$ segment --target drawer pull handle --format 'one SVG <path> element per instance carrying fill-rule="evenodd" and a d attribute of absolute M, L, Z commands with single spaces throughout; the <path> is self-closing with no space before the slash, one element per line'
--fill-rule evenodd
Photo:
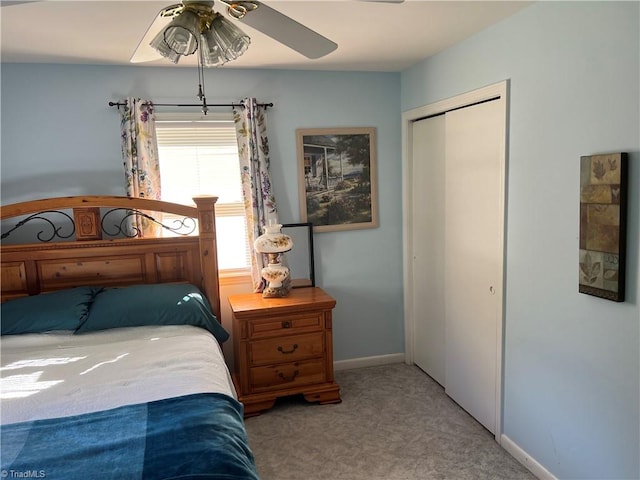
<path fill-rule="evenodd" d="M 281 372 L 278 373 L 279 378 L 280 378 L 285 381 L 290 382 L 294 380 L 298 376 L 299 372 L 299 370 L 295 370 L 291 376 L 289 377 L 285 377 L 285 375 Z"/>
<path fill-rule="evenodd" d="M 282 346 L 278 346 L 277 350 L 283 354 L 290 354 L 295 352 L 298 347 L 298 344 L 293 344 L 292 348 L 291 350 L 287 350 L 285 351 Z"/>
<path fill-rule="evenodd" d="M 283 321 L 282 324 L 282 328 L 291 328 L 291 326 L 292 326 L 290 321 Z"/>

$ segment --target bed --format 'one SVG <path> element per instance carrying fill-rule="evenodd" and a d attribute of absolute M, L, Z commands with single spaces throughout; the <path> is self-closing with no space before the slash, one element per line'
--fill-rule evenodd
<path fill-rule="evenodd" d="M 159 201 L 107 196 L 84 196 L 37 200 L 2 207 L 1 286 L 2 307 L 1 368 L 1 471 L 4 478 L 91 479 L 259 479 L 243 422 L 243 409 L 237 398 L 220 346 L 229 336 L 219 322 L 220 303 L 215 230 L 215 197 L 195 197 L 196 208 Z M 34 226 L 36 240 L 11 244 L 9 239 Z M 132 218 L 155 226 L 167 235 L 150 236 L 134 224 Z"/>

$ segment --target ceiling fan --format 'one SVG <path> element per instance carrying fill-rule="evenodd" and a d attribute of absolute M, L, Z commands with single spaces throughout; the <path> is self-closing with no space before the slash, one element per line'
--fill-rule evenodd
<path fill-rule="evenodd" d="M 151 44 L 164 29 L 179 15 L 186 10 L 190 9 L 197 12 L 203 18 L 210 18 L 222 16 L 213 9 L 217 4 L 226 9 L 227 16 L 234 21 L 247 25 L 261 32 L 294 50 L 310 59 L 317 59 L 330 53 L 338 47 L 336 43 L 258 0 L 182 0 L 181 3 L 171 5 L 162 9 L 155 18 L 139 43 L 130 60 L 131 63 L 141 63 L 159 59 L 162 55 Z M 391 3 L 401 3 L 405 0 L 359 0 L 363 1 Z"/>

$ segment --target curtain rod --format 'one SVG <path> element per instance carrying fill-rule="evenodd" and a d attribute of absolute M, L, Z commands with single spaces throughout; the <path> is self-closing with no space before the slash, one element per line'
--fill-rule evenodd
<path fill-rule="evenodd" d="M 155 106 L 163 106 L 186 107 L 202 107 L 202 104 L 175 104 L 161 103 L 157 103 L 151 102 Z M 206 106 L 211 107 L 233 107 L 237 106 L 244 107 L 244 103 L 229 103 L 225 104 L 206 104 Z M 107 104 L 111 107 L 117 107 L 124 106 L 127 104 L 124 102 L 113 102 L 111 101 Z M 258 103 L 257 105 L 267 108 L 268 107 L 273 107 L 273 103 Z"/>

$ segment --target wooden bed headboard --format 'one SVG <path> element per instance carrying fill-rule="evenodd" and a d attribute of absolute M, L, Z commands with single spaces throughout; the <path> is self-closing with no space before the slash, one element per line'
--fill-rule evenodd
<path fill-rule="evenodd" d="M 60 228 L 50 220 L 43 220 L 52 233 L 43 240 L 41 235 L 28 243 L 16 245 L 3 243 L 0 247 L 1 279 L 0 288 L 2 302 L 14 298 L 84 285 L 111 286 L 163 283 L 190 283 L 199 287 L 207 297 L 220 322 L 220 303 L 215 220 L 215 204 L 217 197 L 194 197 L 195 207 L 154 200 L 113 196 L 77 196 L 44 199 L 2 206 L 0 216 L 3 223 L 3 239 L 34 220 L 42 220 L 46 215 L 71 210 L 72 214 L 61 213 L 73 235 L 70 241 L 59 234 Z M 198 234 L 163 237 L 141 237 L 140 232 L 134 237 L 105 238 L 104 217 L 118 210 L 124 215 L 139 214 L 168 230 L 174 229 L 155 219 L 163 214 L 171 214 L 192 222 L 195 228 L 197 220 Z M 12 227 L 10 219 L 18 217 Z"/>

